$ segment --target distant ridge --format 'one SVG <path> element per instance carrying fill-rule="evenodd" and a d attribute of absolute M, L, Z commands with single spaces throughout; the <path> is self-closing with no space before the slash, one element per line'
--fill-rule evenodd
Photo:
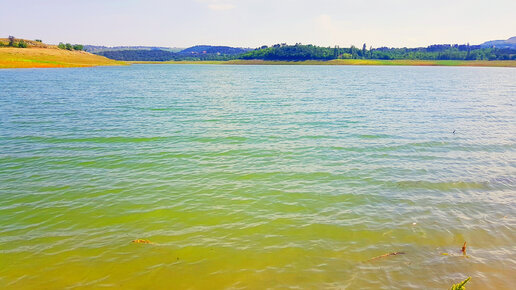
<path fill-rule="evenodd" d="M 160 47 L 143 47 L 139 46 L 117 47 L 106 47 L 85 45 L 85 50 L 93 53 L 107 57 L 111 59 L 127 61 L 163 61 L 192 59 L 211 60 L 227 60 L 235 55 L 239 55 L 252 50 L 253 49 L 224 46 L 199 45 L 184 49 Z"/>
<path fill-rule="evenodd" d="M 178 52 L 184 49 L 182 48 L 170 47 L 166 47 L 144 46 L 118 46 L 112 47 L 104 46 L 88 45 L 84 45 L 84 50 L 91 53 L 95 53 L 107 51 L 111 51 L 132 50 L 159 50 L 173 52 Z"/>
<path fill-rule="evenodd" d="M 494 40 L 485 42 L 481 44 L 481 47 L 490 47 L 503 48 L 507 48 L 516 49 L 516 36 L 515 36 L 505 40 Z"/>
<path fill-rule="evenodd" d="M 221 46 L 199 45 L 198 45 L 183 50 L 178 53 L 185 54 L 194 54 L 192 55 L 201 54 L 222 54 L 231 55 L 244 53 L 253 49 L 248 49 L 235 47 Z"/>

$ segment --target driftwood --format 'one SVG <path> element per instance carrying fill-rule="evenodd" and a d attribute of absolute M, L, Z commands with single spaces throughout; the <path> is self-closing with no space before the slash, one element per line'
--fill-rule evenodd
<path fill-rule="evenodd" d="M 391 252 L 393 253 L 389 253 L 381 255 L 380 256 L 374 257 L 366 261 L 367 262 L 368 262 L 382 258 L 388 257 L 390 256 L 401 255 L 406 253 L 404 252 Z"/>

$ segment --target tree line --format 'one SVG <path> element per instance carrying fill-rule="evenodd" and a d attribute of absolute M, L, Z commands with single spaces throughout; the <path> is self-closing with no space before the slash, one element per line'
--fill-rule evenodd
<path fill-rule="evenodd" d="M 417 48 L 390 48 L 384 47 L 367 49 L 366 43 L 360 49 L 354 46 L 347 48 L 333 47 L 322 47 L 311 45 L 303 45 L 299 43 L 295 45 L 277 44 L 270 47 L 264 46 L 243 54 L 238 58 L 245 59 L 282 60 L 291 61 L 314 60 L 347 59 L 374 59 L 391 60 L 400 59 L 423 60 L 516 60 L 516 50 L 507 48 L 500 49 L 495 47 L 483 48 L 481 46 L 461 45 L 456 44 L 452 45 L 432 45 L 427 47 Z"/>
<path fill-rule="evenodd" d="M 84 46 L 79 44 L 75 44 L 73 45 L 69 43 L 64 43 L 60 42 L 58 45 L 58 48 L 63 49 L 70 50 L 77 50 L 82 51 L 84 48 Z"/>

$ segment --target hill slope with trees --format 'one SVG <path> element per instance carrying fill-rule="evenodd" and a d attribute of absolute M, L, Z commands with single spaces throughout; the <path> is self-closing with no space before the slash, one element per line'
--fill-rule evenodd
<path fill-rule="evenodd" d="M 122 65 L 126 63 L 117 61 L 101 56 L 82 51 L 82 46 L 69 44 L 51 45 L 43 43 L 41 40 L 29 40 L 10 37 L 0 39 L 0 68 L 39 68 L 62 67 L 83 67 L 113 65 Z"/>

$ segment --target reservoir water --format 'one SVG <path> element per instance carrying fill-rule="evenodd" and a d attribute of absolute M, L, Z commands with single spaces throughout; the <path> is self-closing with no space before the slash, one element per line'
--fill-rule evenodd
<path fill-rule="evenodd" d="M 0 286 L 9 289 L 84 289 L 108 287 L 132 289 L 261 289 L 265 288 L 410 289 L 445 289 L 469 276 L 468 289 L 514 289 L 516 282 L 516 69 L 506 68 L 346 66 L 135 65 L 118 67 L 0 70 Z M 135 239 L 149 239 L 153 244 L 134 244 Z M 460 251 L 467 241 L 466 256 Z"/>

